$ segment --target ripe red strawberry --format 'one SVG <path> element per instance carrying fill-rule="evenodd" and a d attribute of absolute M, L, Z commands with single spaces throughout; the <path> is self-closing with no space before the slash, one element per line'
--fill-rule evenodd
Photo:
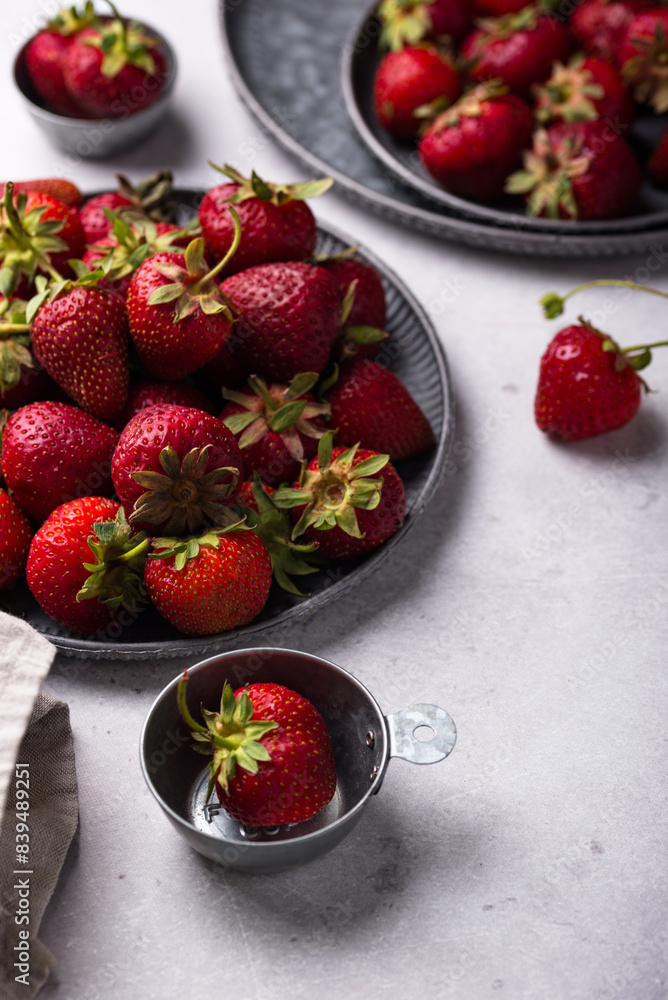
<path fill-rule="evenodd" d="M 9 416 L 2 438 L 2 475 L 20 507 L 35 520 L 44 520 L 57 506 L 77 497 L 109 494 L 113 492 L 110 472 L 111 460 L 118 438 L 115 430 L 73 406 L 58 402 L 32 402 Z"/>
<path fill-rule="evenodd" d="M 527 200 L 527 210 L 529 215 L 584 220 L 617 218 L 629 211 L 639 192 L 642 178 L 639 166 L 630 148 L 606 121 L 596 120 L 571 123 L 559 123 L 546 130 L 540 129 L 535 133 L 533 149 L 525 154 L 524 169 L 511 176 L 506 186 L 507 192 L 524 194 Z"/>
<path fill-rule="evenodd" d="M 203 749 L 208 741 L 213 755 L 208 796 L 215 790 L 221 803 L 230 816 L 249 827 L 269 827 L 305 821 L 320 812 L 333 798 L 337 785 L 336 767 L 331 740 L 322 717 L 310 701 L 294 691 L 275 683 L 255 683 L 239 689 L 233 694 L 228 681 L 223 688 L 219 713 L 202 711 L 206 727 L 196 722 L 188 710 L 186 698 L 187 670 L 178 686 L 178 701 L 182 716 Z"/>
<path fill-rule="evenodd" d="M 144 577 L 146 587 L 153 603 L 165 619 L 186 635 L 208 635 L 230 630 L 252 621 L 264 607 L 268 597 L 272 576 L 271 561 L 265 545 L 255 533 L 240 521 L 227 527 L 213 530 L 198 538 L 161 538 L 153 540 L 153 551 L 146 565 Z"/>
<path fill-rule="evenodd" d="M 36 192 L 48 195 L 71 207 L 78 208 L 81 204 L 83 197 L 81 190 L 72 182 L 60 177 L 53 177 L 22 181 L 14 181 L 14 194 Z M 5 183 L 0 182 L 0 198 L 4 197 Z"/>
<path fill-rule="evenodd" d="M 158 39 L 151 35 L 137 22 L 127 22 L 117 16 L 94 27 L 85 28 L 77 33 L 65 52 L 62 65 L 64 82 L 71 96 L 89 115 L 100 118 L 121 118 L 151 105 L 159 97 L 167 78 L 167 63 Z"/>
<path fill-rule="evenodd" d="M 244 460 L 244 467 L 248 475 L 256 470 L 263 481 L 273 486 L 296 477 L 304 460 L 308 460 L 316 454 L 317 442 L 325 431 L 322 417 L 329 413 L 329 405 L 317 402 L 310 391 L 319 377 L 314 373 L 302 373 L 294 378 L 289 385 L 274 383 L 268 385 L 257 376 L 249 380 L 250 393 L 223 388 L 223 396 L 228 401 L 220 413 L 220 418 L 237 438 Z"/>
<path fill-rule="evenodd" d="M 287 382 L 303 371 L 322 372 L 328 361 L 331 348 L 339 332 L 341 312 L 341 302 L 336 280 L 322 268 L 306 262 L 287 262 L 259 265 L 226 278 L 221 284 L 221 289 L 237 319 L 234 331 L 228 345 L 236 360 L 250 373 L 260 373 L 273 380 Z"/>
<path fill-rule="evenodd" d="M 128 289 L 126 303 L 131 336 L 139 360 L 150 375 L 160 379 L 179 379 L 191 373 L 214 358 L 230 338 L 232 330 L 226 303 L 214 278 L 223 265 L 225 258 L 210 270 L 204 259 L 204 240 L 199 238 L 192 241 L 184 254 L 170 251 L 159 253 L 145 261 L 134 274 Z"/>
<path fill-rule="evenodd" d="M 617 51 L 617 59 L 623 78 L 631 90 L 636 101 L 642 104 L 648 104 L 658 113 L 668 112 L 668 10 L 660 7 L 637 14 L 628 25 Z"/>
<path fill-rule="evenodd" d="M 134 185 L 122 174 L 116 174 L 120 186 L 117 191 L 105 192 L 87 199 L 80 209 L 80 216 L 88 244 L 95 243 L 111 231 L 113 224 L 111 219 L 105 214 L 105 210 L 123 214 L 130 209 L 133 222 L 138 218 L 149 218 L 156 222 L 174 222 L 176 208 L 172 193 L 172 185 L 173 179 L 171 171 L 165 170 L 149 176 L 141 180 Z"/>
<path fill-rule="evenodd" d="M 382 27 L 380 38 L 380 47 L 397 51 L 408 45 L 413 45 L 425 40 L 460 41 L 471 27 L 474 11 L 472 0 L 382 0 L 378 8 L 378 14 Z"/>
<path fill-rule="evenodd" d="M 527 98 L 533 85 L 548 78 L 552 70 L 553 62 L 566 62 L 572 50 L 572 42 L 566 23 L 545 12 L 539 5 L 529 5 L 516 14 L 482 20 L 478 28 L 465 38 L 459 53 L 468 66 L 468 74 L 472 80 L 479 82 L 488 80 L 503 81 L 514 94 Z"/>
<path fill-rule="evenodd" d="M 179 405 L 201 410 L 210 414 L 214 414 L 214 407 L 206 395 L 190 383 L 183 381 L 157 381 L 142 379 L 137 379 L 130 383 L 127 402 L 122 412 L 113 424 L 121 431 L 133 416 L 150 406 L 166 404 L 171 405 Z"/>
<path fill-rule="evenodd" d="M 426 117 L 419 113 L 429 105 L 433 110 L 432 116 L 450 106 L 462 93 L 462 81 L 450 56 L 438 50 L 435 46 L 424 43 L 387 53 L 380 61 L 373 80 L 373 106 L 376 117 L 381 126 L 396 138 L 411 139 L 417 137 Z"/>
<path fill-rule="evenodd" d="M 84 28 L 90 25 L 94 17 L 93 3 L 87 3 L 80 14 L 74 7 L 62 9 L 58 15 L 49 21 L 46 28 L 40 31 L 29 40 L 24 51 L 25 67 L 33 87 L 47 110 L 64 116 L 76 118 L 85 118 L 90 117 L 71 95 L 65 83 L 63 75 L 63 65 L 66 54 L 76 34 Z"/>
<path fill-rule="evenodd" d="M 26 570 L 28 586 L 42 609 L 61 626 L 86 636 L 105 631 L 122 606 L 134 612 L 143 601 L 144 592 L 141 577 L 148 541 L 142 534 L 133 535 L 119 510 L 119 503 L 107 498 L 86 497 L 63 504 L 54 510 L 35 535 L 30 546 Z"/>
<path fill-rule="evenodd" d="M 436 119 L 420 141 L 419 154 L 426 170 L 446 189 L 462 196 L 487 201 L 501 197 L 506 177 L 521 163 L 522 151 L 530 142 L 533 125 L 532 113 L 522 99 L 488 84 L 483 84 L 472 90 Z"/>
<path fill-rule="evenodd" d="M 29 521 L 19 508 L 15 502 L 5 491 L 0 489 L 0 590 L 4 590 L 12 586 L 22 575 L 32 535 L 32 531 Z"/>
<path fill-rule="evenodd" d="M 616 59 L 618 50 L 627 28 L 637 13 L 656 7 L 656 0 L 583 0 L 575 6 L 569 20 L 569 27 L 579 46 L 589 55 L 596 56 L 614 63 Z"/>
<path fill-rule="evenodd" d="M 367 326 L 384 329 L 386 322 L 386 298 L 382 278 L 376 267 L 345 250 L 342 254 L 317 259 L 317 263 L 324 267 L 336 280 L 342 300 L 350 291 L 352 286 L 353 298 L 351 307 L 346 319 L 347 324 L 353 326 Z"/>
<path fill-rule="evenodd" d="M 340 444 L 350 445 L 358 442 L 364 448 L 388 454 L 392 462 L 416 456 L 432 448 L 435 443 L 433 431 L 426 417 L 406 387 L 393 372 L 371 360 L 363 359 L 350 362 L 342 366 L 338 380 L 325 396 L 331 407 L 331 426 L 337 428 L 336 440 Z"/>
<path fill-rule="evenodd" d="M 60 292 L 54 288 L 55 296 L 41 303 L 32 322 L 31 339 L 36 358 L 49 374 L 83 410 L 102 420 L 114 420 L 126 404 L 129 375 L 127 356 L 128 342 L 127 319 L 123 301 L 110 291 L 92 286 L 75 284 Z"/>
<path fill-rule="evenodd" d="M 640 405 L 642 382 L 635 370 L 632 359 L 627 358 L 610 338 L 588 325 L 574 325 L 561 330 L 550 343 L 541 360 L 538 384 L 535 400 L 535 417 L 538 427 L 552 437 L 568 441 L 576 441 L 614 430 L 628 423 L 636 413 Z"/>
<path fill-rule="evenodd" d="M 207 190 L 199 207 L 199 219 L 208 254 L 216 261 L 227 255 L 234 240 L 235 226 L 228 207 L 234 204 L 241 224 L 241 237 L 237 251 L 228 261 L 222 273 L 226 276 L 249 267 L 270 262 L 303 260 L 312 256 L 315 250 L 317 235 L 317 225 L 313 214 L 306 200 L 326 192 L 333 185 L 330 178 L 286 185 L 265 182 L 253 172 L 251 178 L 246 178 L 228 164 L 217 168 L 230 180 Z"/>
<path fill-rule="evenodd" d="M 551 77 L 543 84 L 534 89 L 534 113 L 537 121 L 547 125 L 561 120 L 568 122 L 601 119 L 611 121 L 620 132 L 631 125 L 634 115 L 634 103 L 619 73 L 611 63 L 599 58 L 578 54 L 565 66 L 560 63 L 554 65 Z"/>
<path fill-rule="evenodd" d="M 100 194 L 89 198 L 81 208 L 80 215 L 86 238 L 87 244 L 97 244 L 100 240 L 108 235 L 112 228 L 112 223 L 105 213 L 105 209 L 114 211 L 131 206 L 131 201 L 120 192 L 104 192 Z"/>
<path fill-rule="evenodd" d="M 331 434 L 327 433 L 320 441 L 317 457 L 309 462 L 299 479 L 291 488 L 280 488 L 271 496 L 277 507 L 289 509 L 294 521 L 293 540 L 303 535 L 306 541 L 317 542 L 319 554 L 332 559 L 344 559 L 369 553 L 377 548 L 401 527 L 406 513 L 406 501 L 403 483 L 387 456 L 368 449 L 333 447 Z"/>
<path fill-rule="evenodd" d="M 116 491 L 130 521 L 153 532 L 178 535 L 199 531 L 203 524 L 221 525 L 231 521 L 229 506 L 233 502 L 244 478 L 242 457 L 234 436 L 219 419 L 198 409 L 176 405 L 162 404 L 146 408 L 132 418 L 122 432 L 112 460 L 112 477 Z"/>

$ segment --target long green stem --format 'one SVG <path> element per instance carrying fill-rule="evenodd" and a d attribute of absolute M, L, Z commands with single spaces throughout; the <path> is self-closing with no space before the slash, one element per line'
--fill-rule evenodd
<path fill-rule="evenodd" d="M 29 333 L 31 329 L 30 324 L 12 323 L 0 323 L 0 339 L 5 339 L 5 337 L 15 333 Z"/>
<path fill-rule="evenodd" d="M 620 353 L 627 354 L 635 351 L 648 350 L 662 346 L 668 346 L 668 340 L 664 340 L 642 345 L 637 345 L 621 349 Z"/>
<path fill-rule="evenodd" d="M 198 283 L 198 287 L 211 279 L 222 270 L 233 256 L 239 246 L 241 235 L 241 226 L 238 214 L 233 206 L 229 205 L 229 211 L 232 216 L 234 227 L 234 234 L 233 241 L 225 257 L 210 271 Z"/>
<path fill-rule="evenodd" d="M 608 286 L 627 287 L 632 289 L 644 291 L 664 298 L 668 298 L 668 293 L 659 291 L 658 289 L 653 288 L 622 279 L 597 279 L 583 284 L 573 289 L 561 297 L 564 302 L 580 291 L 599 286 Z"/>
<path fill-rule="evenodd" d="M 186 724 L 194 731 L 207 735 L 209 731 L 203 726 L 194 720 L 187 707 L 186 699 L 187 679 L 188 681 L 187 669 L 179 680 L 177 691 L 177 701 L 180 713 Z"/>

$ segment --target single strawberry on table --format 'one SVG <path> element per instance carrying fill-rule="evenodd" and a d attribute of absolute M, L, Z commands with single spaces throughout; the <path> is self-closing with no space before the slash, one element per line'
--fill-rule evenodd
<path fill-rule="evenodd" d="M 331 740 L 322 716 L 308 699 L 282 685 L 269 682 L 251 684 L 234 692 L 226 680 L 223 688 L 219 713 L 201 709 L 206 727 L 195 721 L 187 706 L 187 670 L 178 685 L 178 703 L 181 714 L 196 740 L 196 750 L 213 754 L 207 798 L 216 790 L 219 800 L 229 815 L 242 824 L 255 827 L 270 827 L 306 821 L 319 812 L 333 799 L 337 782 L 335 761 Z"/>
<path fill-rule="evenodd" d="M 4 590 L 12 586 L 22 575 L 33 532 L 30 523 L 25 515 L 5 490 L 0 489 L 0 590 Z"/>
<path fill-rule="evenodd" d="M 228 275 L 256 265 L 280 261 L 299 261 L 311 257 L 315 251 L 317 236 L 316 220 L 306 200 L 328 191 L 334 181 L 330 178 L 290 184 L 269 183 L 263 180 L 254 172 L 248 179 L 228 164 L 217 168 L 228 180 L 209 189 L 205 194 L 199 206 L 198 215 L 208 254 L 216 261 L 227 256 L 235 236 L 235 226 L 228 209 L 231 204 L 237 211 L 241 227 L 241 238 L 236 253 L 228 258 L 222 274 Z"/>
<path fill-rule="evenodd" d="M 208 635 L 231 630 L 250 622 L 262 611 L 268 598 L 272 577 L 272 567 L 268 550 L 257 534 L 238 518 L 224 528 L 211 529 L 198 536 L 153 538 L 151 552 L 145 568 L 144 581 L 153 604 L 166 620 L 186 635 Z"/>
<path fill-rule="evenodd" d="M 33 537 L 28 556 L 26 571 L 28 586 L 42 609 L 61 626 L 86 636 L 102 632 L 115 620 L 122 608 L 136 615 L 145 602 L 142 574 L 149 542 L 143 533 L 134 534 L 115 500 L 99 497 L 84 497 L 64 504 L 54 510 Z"/>
<path fill-rule="evenodd" d="M 8 419 L 2 434 L 2 474 L 17 503 L 31 517 L 38 521 L 43 520 L 58 506 L 71 499 L 93 495 L 110 495 L 113 491 L 111 476 L 111 461 L 118 439 L 118 432 L 73 405 L 52 401 L 32 402 L 16 410 Z"/>
<path fill-rule="evenodd" d="M 159 404 L 142 410 L 132 418 L 121 433 L 112 461 L 112 478 L 118 496 L 129 520 L 154 534 L 183 535 L 202 530 L 205 525 L 221 526 L 238 520 L 230 508 L 244 479 L 243 460 L 235 437 L 219 419 L 198 409 L 170 404 Z"/>
<path fill-rule="evenodd" d="M 452 58 L 431 44 L 422 43 L 390 52 L 383 56 L 377 68 L 373 82 L 373 104 L 375 116 L 382 127 L 397 139 L 411 139 L 417 137 L 425 119 L 421 111 L 430 105 L 433 110 L 432 117 L 444 110 L 458 99 L 462 91 L 462 81 Z"/>

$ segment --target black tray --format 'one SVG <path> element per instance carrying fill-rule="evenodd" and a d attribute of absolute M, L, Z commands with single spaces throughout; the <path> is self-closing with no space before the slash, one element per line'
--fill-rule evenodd
<path fill-rule="evenodd" d="M 247 645 L 266 630 L 291 625 L 361 583 L 394 551 L 415 524 L 442 477 L 453 431 L 453 404 L 448 368 L 442 347 L 426 314 L 395 274 L 371 253 L 360 247 L 360 255 L 380 271 L 385 289 L 388 309 L 387 330 L 390 335 L 385 355 L 379 355 L 406 385 L 430 420 L 436 439 L 436 447 L 424 457 L 396 463 L 406 489 L 407 516 L 401 529 L 379 549 L 367 557 L 344 563 L 332 563 L 327 569 L 300 579 L 300 589 L 312 591 L 309 597 L 298 598 L 284 592 L 274 584 L 266 607 L 254 621 L 243 627 L 213 636 L 186 637 L 171 626 L 151 606 L 109 639 L 85 639 L 63 629 L 41 611 L 24 581 L 2 595 L 4 609 L 23 618 L 45 635 L 64 653 L 94 659 L 139 660 L 209 655 L 236 646 Z M 356 242 L 329 227 L 319 226 L 318 252 L 335 253 Z M 176 190 L 183 224 L 192 216 L 203 192 Z"/>
<path fill-rule="evenodd" d="M 648 224 L 631 222 L 632 231 L 581 232 L 564 222 L 564 231 L 547 232 L 522 215 L 513 213 L 509 220 L 467 218 L 444 205 L 439 206 L 414 187 L 406 184 L 361 141 L 346 112 L 341 75 L 352 82 L 350 67 L 377 44 L 373 31 L 360 37 L 360 5 L 358 0 L 340 0 L 336 4 L 314 3 L 310 0 L 218 0 L 227 66 L 237 91 L 263 128 L 315 175 L 333 176 L 338 190 L 387 219 L 450 241 L 503 252 L 560 257 L 602 257 L 646 252 L 651 246 L 668 238 L 668 224 L 659 205 Z"/>

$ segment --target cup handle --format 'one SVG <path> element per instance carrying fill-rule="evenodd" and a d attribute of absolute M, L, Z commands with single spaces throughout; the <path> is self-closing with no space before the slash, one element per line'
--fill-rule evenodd
<path fill-rule="evenodd" d="M 396 757 L 418 764 L 435 763 L 444 759 L 450 754 L 455 745 L 457 733 L 454 721 L 446 711 L 436 705 L 426 704 L 419 704 L 399 711 L 386 717 L 389 736 L 389 757 Z M 421 726 L 432 730 L 432 737 L 426 740 L 416 739 L 415 732 Z"/>

